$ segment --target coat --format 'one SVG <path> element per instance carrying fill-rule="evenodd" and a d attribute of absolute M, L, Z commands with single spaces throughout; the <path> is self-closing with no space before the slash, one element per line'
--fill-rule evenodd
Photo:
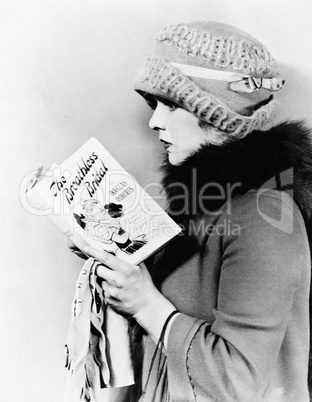
<path fill-rule="evenodd" d="M 179 166 L 172 166 L 165 162 L 163 183 L 168 197 L 168 211 L 184 230 L 182 235 L 173 240 L 155 259 L 153 270 L 154 281 L 164 295 L 174 304 L 181 314 L 175 318 L 169 331 L 167 348 L 155 359 L 155 343 L 145 336 L 145 350 L 141 376 L 142 386 L 140 401 L 165 401 L 170 394 L 170 401 L 271 402 L 309 401 L 308 385 L 309 337 L 309 301 L 311 264 L 310 253 L 312 190 L 311 176 L 312 166 L 312 149 L 310 133 L 300 122 L 290 122 L 281 124 L 265 132 L 253 132 L 244 139 L 222 146 L 204 146 Z"/>

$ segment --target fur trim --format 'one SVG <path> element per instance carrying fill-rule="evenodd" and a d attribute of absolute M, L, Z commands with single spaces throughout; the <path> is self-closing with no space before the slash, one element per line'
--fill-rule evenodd
<path fill-rule="evenodd" d="M 188 158 L 180 166 L 173 166 L 166 160 L 163 166 L 164 175 L 163 180 L 163 186 L 167 196 L 169 213 L 178 223 L 203 213 L 203 205 L 206 210 L 215 211 L 222 206 L 225 200 L 204 200 L 201 204 L 195 194 L 199 194 L 200 189 L 206 188 L 202 195 L 220 195 L 220 185 L 226 192 L 227 186 L 235 187 L 232 195 L 244 194 L 251 189 L 258 189 L 265 183 L 288 169 L 293 169 L 293 181 L 294 199 L 302 211 L 308 229 L 312 227 L 312 133 L 302 122 L 298 121 L 283 122 L 267 131 L 254 131 L 243 139 L 220 146 L 206 145 Z M 283 190 L 277 183 L 271 187 Z M 208 187 L 206 183 L 217 183 L 217 185 Z M 184 197 L 187 188 L 188 197 Z"/>
<path fill-rule="evenodd" d="M 225 200 L 206 200 L 201 204 L 198 197 L 199 191 L 206 185 L 205 195 L 220 195 L 220 185 L 226 192 L 226 187 L 241 183 L 235 189 L 232 196 L 246 193 L 249 189 L 257 189 L 282 172 L 288 169 L 294 168 L 294 182 L 293 195 L 303 214 L 311 244 L 312 243 L 312 134 L 303 122 L 292 121 L 283 123 L 266 131 L 256 131 L 241 140 L 221 146 L 210 145 L 204 146 L 178 166 L 171 165 L 166 158 L 162 168 L 164 173 L 163 186 L 167 196 L 167 210 L 174 220 L 186 229 L 190 220 L 204 213 L 203 208 L 210 211 L 217 211 L 223 204 Z M 155 258 L 152 270 L 154 283 L 159 287 L 166 277 L 199 250 L 198 239 L 187 235 L 187 230 L 184 235 L 176 236 Z M 216 185 L 207 188 L 207 183 L 218 183 Z M 273 179 L 271 187 L 278 187 Z M 178 248 L 179 253 L 175 253 Z"/>
<path fill-rule="evenodd" d="M 171 166 L 167 160 L 163 166 L 164 175 L 163 184 L 168 200 L 168 211 L 178 223 L 187 226 L 188 220 L 203 212 L 202 207 L 198 201 L 194 203 L 192 188 L 196 180 L 196 194 L 208 183 L 217 183 L 225 190 L 227 184 L 232 186 L 241 182 L 241 186 L 235 188 L 235 194 L 243 194 L 252 189 L 257 189 L 274 177 L 278 177 L 284 170 L 293 169 L 293 196 L 302 213 L 306 226 L 310 244 L 310 248 L 312 251 L 312 134 L 310 129 L 306 127 L 304 123 L 299 121 L 283 122 L 267 131 L 254 131 L 243 139 L 220 146 L 211 145 L 205 146 L 192 155 L 179 166 Z M 188 236 L 185 232 L 185 236 L 178 236 L 162 250 L 163 254 L 154 265 L 154 282 L 159 287 L 164 279 L 172 272 L 179 267 L 181 260 L 185 261 L 200 248 L 195 238 Z M 225 201 L 211 200 L 203 203 L 206 210 L 218 210 Z M 309 390 L 312 398 L 312 353 L 309 359 L 309 373 L 308 378 Z M 207 188 L 204 195 L 212 195 L 217 186 Z M 310 302 L 310 331 L 312 331 L 312 292 Z M 280 186 L 277 179 L 276 185 L 271 186 L 281 190 L 288 189 Z M 189 190 L 190 197 L 185 199 L 185 187 Z M 215 195 L 220 195 L 220 188 Z M 312 338 L 310 347 L 312 351 Z M 178 248 L 179 253 L 175 253 Z"/>

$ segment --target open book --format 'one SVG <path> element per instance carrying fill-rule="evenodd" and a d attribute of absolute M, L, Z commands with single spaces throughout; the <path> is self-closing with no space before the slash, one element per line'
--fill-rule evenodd
<path fill-rule="evenodd" d="M 89 245 L 111 252 L 120 258 L 137 265 L 169 241 L 182 230 L 153 199 L 142 189 L 135 179 L 126 171 L 122 167 L 103 146 L 96 138 L 90 138 L 87 142 L 60 165 L 53 165 L 48 171 L 43 171 L 27 191 L 28 202 L 54 223 L 82 250 L 84 246 Z"/>

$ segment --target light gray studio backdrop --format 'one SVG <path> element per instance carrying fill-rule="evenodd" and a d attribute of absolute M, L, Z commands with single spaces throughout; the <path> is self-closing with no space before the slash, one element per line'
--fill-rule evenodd
<path fill-rule="evenodd" d="M 0 335 L 0 400 L 14 402 L 57 402 L 63 399 L 66 375 L 63 365 L 63 346 L 66 336 L 75 284 L 82 261 L 68 251 L 64 237 L 46 218 L 29 215 L 19 202 L 19 186 L 24 177 L 43 163 L 47 167 L 53 162 L 61 162 L 91 136 L 99 138 L 106 146 L 143 185 L 160 180 L 157 169 L 162 148 L 155 133 L 150 130 L 147 125 L 151 112 L 132 88 L 133 78 L 144 55 L 152 52 L 155 35 L 165 24 L 198 20 L 217 20 L 239 26 L 264 42 L 280 63 L 287 84 L 279 97 L 283 104 L 280 117 L 305 118 L 312 124 L 311 108 L 312 104 L 311 0 L 260 0 L 131 0 L 100 1 L 96 0 L 0 0 L 0 54 L 1 210 Z M 151 186 L 150 192 L 157 195 L 157 186 Z"/>

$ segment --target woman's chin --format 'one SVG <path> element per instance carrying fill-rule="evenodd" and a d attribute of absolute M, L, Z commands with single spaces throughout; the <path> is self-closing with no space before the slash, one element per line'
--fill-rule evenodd
<path fill-rule="evenodd" d="M 168 160 L 170 164 L 174 166 L 178 166 L 181 165 L 186 158 L 185 156 L 179 155 L 175 155 L 169 152 L 168 155 Z"/>

